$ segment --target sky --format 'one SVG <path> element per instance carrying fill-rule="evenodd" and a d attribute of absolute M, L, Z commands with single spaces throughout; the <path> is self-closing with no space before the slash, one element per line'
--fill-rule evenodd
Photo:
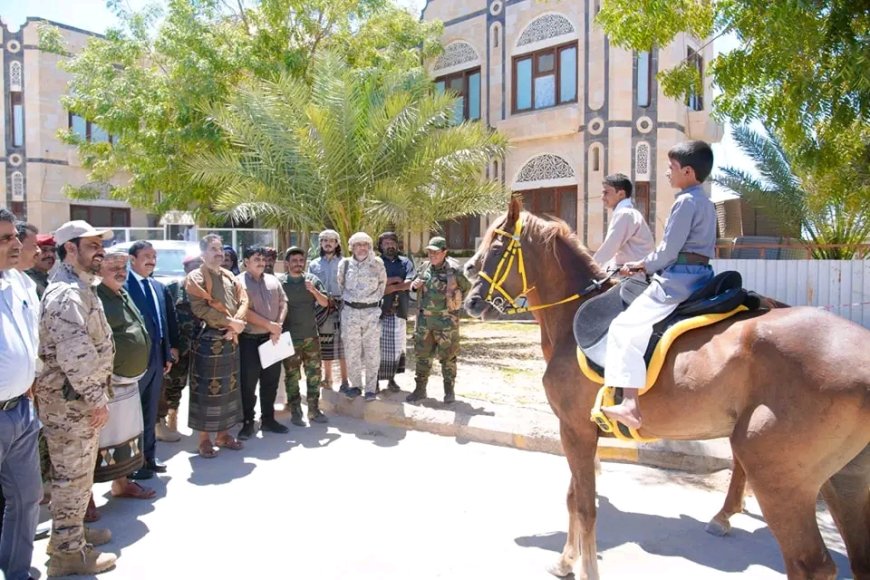
<path fill-rule="evenodd" d="M 0 0 L 0 18 L 13 31 L 17 30 L 29 16 L 35 16 L 62 23 L 93 32 L 102 32 L 118 23 L 116 19 L 106 6 L 106 0 Z M 734 166 L 754 173 L 754 165 L 736 146 L 730 136 L 727 125 L 721 142 L 713 145 L 717 167 Z M 425 4 L 425 0 L 393 0 L 399 5 L 407 8 L 418 15 Z M 730 50 L 737 43 L 734 39 L 726 36 L 715 43 L 713 48 L 718 52 Z M 127 5 L 135 11 L 155 0 L 126 0 Z M 714 200 L 722 194 L 714 188 Z M 163 4 L 162 0 L 156 0 L 157 4 Z"/>

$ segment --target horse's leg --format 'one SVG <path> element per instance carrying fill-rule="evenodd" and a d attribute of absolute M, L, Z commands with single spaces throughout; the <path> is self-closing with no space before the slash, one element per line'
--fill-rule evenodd
<path fill-rule="evenodd" d="M 569 519 L 568 533 L 565 545 L 559 559 L 548 571 L 558 577 L 566 577 L 572 573 L 578 557 L 582 560 L 579 579 L 584 580 L 598 580 L 596 525 L 595 482 L 597 438 L 594 429 L 584 429 L 582 433 L 565 426 L 564 420 L 561 424 L 561 440 L 572 474 L 567 500 Z"/>
<path fill-rule="evenodd" d="M 705 528 L 708 533 L 718 536 L 725 536 L 731 531 L 730 517 L 742 511 L 744 507 L 744 496 L 746 484 L 746 473 L 739 461 L 735 457 L 733 461 L 732 474 L 727 494 L 722 508 L 710 521 Z"/>
<path fill-rule="evenodd" d="M 870 445 L 861 454 L 835 475 L 822 487 L 822 494 L 845 543 L 852 571 L 856 579 L 870 580 L 870 488 Z"/>

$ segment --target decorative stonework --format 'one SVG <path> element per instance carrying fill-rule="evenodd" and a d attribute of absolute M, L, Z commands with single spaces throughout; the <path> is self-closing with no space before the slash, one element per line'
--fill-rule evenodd
<path fill-rule="evenodd" d="M 637 119 L 636 124 L 638 131 L 645 134 L 651 132 L 653 128 L 653 122 L 651 118 L 647 116 L 642 116 Z"/>
<path fill-rule="evenodd" d="M 20 171 L 12 172 L 11 179 L 11 197 L 13 202 L 24 202 L 24 179 L 23 175 Z"/>
<path fill-rule="evenodd" d="M 437 60 L 434 67 L 435 71 L 449 68 L 463 64 L 479 61 L 479 57 L 474 49 L 470 44 L 463 42 L 454 42 L 446 47 L 444 51 Z"/>
<path fill-rule="evenodd" d="M 495 0 L 491 3 L 489 11 L 492 16 L 498 16 L 502 12 L 503 6 L 502 2 L 499 0 Z"/>
<path fill-rule="evenodd" d="M 648 143 L 643 142 L 636 144 L 635 161 L 635 180 L 648 180 L 650 172 L 650 147 Z"/>
<path fill-rule="evenodd" d="M 9 66 L 10 84 L 10 91 L 17 92 L 21 92 L 23 84 L 23 69 L 21 61 L 11 61 Z"/>
<path fill-rule="evenodd" d="M 7 160 L 10 166 L 15 167 L 20 166 L 23 160 L 22 155 L 15 153 L 9 156 Z"/>
<path fill-rule="evenodd" d="M 575 177 L 575 172 L 568 162 L 564 158 L 551 154 L 542 154 L 531 159 L 524 165 L 517 178 L 517 183 L 541 181 L 553 179 L 563 179 Z"/>
<path fill-rule="evenodd" d="M 20 51 L 21 50 L 21 46 L 19 42 L 15 40 L 11 40 L 7 43 L 6 47 L 9 53 L 16 53 Z"/>
<path fill-rule="evenodd" d="M 605 124 L 601 118 L 597 117 L 589 122 L 588 128 L 588 132 L 593 135 L 600 135 L 603 131 Z"/>
<path fill-rule="evenodd" d="M 524 30 L 517 43 L 518 46 L 522 46 L 548 39 L 574 33 L 575 29 L 569 20 L 563 16 L 556 14 L 546 14 L 536 19 Z"/>

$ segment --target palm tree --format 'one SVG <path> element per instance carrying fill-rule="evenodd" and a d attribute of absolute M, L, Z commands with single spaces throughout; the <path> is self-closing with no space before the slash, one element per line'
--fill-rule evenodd
<path fill-rule="evenodd" d="M 866 197 L 839 186 L 828 183 L 829 175 L 815 176 L 801 173 L 794 165 L 780 142 L 772 132 L 761 133 L 744 126 L 737 126 L 732 129 L 733 138 L 741 149 L 755 164 L 760 179 L 745 171 L 732 167 L 721 168 L 714 181 L 751 203 L 766 208 L 770 214 L 778 219 L 785 231 L 796 237 L 801 237 L 811 244 L 813 257 L 820 259 L 850 259 L 866 252 L 860 248 L 870 238 L 870 216 Z"/>
<path fill-rule="evenodd" d="M 419 70 L 397 73 L 353 70 L 331 54 L 316 60 L 310 85 L 287 74 L 274 81 L 253 80 L 243 85 L 224 106 L 209 108 L 208 115 L 225 134 L 230 145 L 216 153 L 201 153 L 188 164 L 194 177 L 215 190 L 214 208 L 242 221 L 258 217 L 273 227 L 306 232 L 332 227 L 346 239 L 357 230 L 375 233 L 389 226 L 426 231 L 436 228 L 439 221 L 502 209 L 507 195 L 499 183 L 484 179 L 486 163 L 505 154 L 506 140 L 480 123 L 452 123 L 454 96 L 436 94 L 431 81 Z"/>

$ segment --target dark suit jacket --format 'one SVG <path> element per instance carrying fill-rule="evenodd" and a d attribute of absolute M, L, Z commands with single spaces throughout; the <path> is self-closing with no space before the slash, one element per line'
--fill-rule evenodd
<path fill-rule="evenodd" d="M 136 278 L 131 271 L 128 276 L 125 288 L 142 315 L 152 341 L 153 348 L 157 348 L 163 364 L 171 360 L 170 348 L 177 348 L 178 342 L 178 326 L 174 304 L 166 286 L 153 278 L 149 278 L 151 286 L 156 296 L 159 307 L 158 314 L 161 318 L 164 335 L 163 340 L 160 339 L 160 325 L 153 317 L 147 304 L 145 295 L 140 282 Z"/>

